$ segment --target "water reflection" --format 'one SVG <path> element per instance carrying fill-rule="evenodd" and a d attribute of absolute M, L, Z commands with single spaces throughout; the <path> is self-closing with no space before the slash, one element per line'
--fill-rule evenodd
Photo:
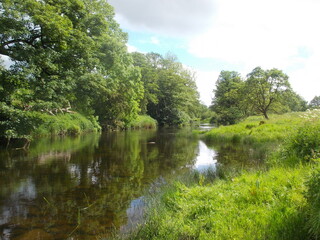
<path fill-rule="evenodd" d="M 199 141 L 199 153 L 197 157 L 196 156 L 196 161 L 193 167 L 195 169 L 199 171 L 199 172 L 203 172 L 209 169 L 215 170 L 217 161 L 216 158 L 216 152 L 212 149 L 208 148 L 206 144 L 202 141 Z"/>
<path fill-rule="evenodd" d="M 127 232 L 139 222 L 143 216 L 144 193 L 156 191 L 168 178 L 182 174 L 193 169 L 202 171 L 211 167 L 215 168 L 217 162 L 226 165 L 253 165 L 260 162 L 265 155 L 247 147 L 223 144 L 208 146 L 193 136 L 190 130 L 180 130 L 169 129 L 159 131 L 151 130 L 145 131 L 117 132 L 100 135 L 89 135 L 70 138 L 42 139 L 32 145 L 29 151 L 0 151 L 0 239 L 9 240 L 35 239 L 39 237 L 43 239 L 95 239 L 109 235 L 111 231 L 116 230 Z"/>
<path fill-rule="evenodd" d="M 76 138 L 52 139 L 43 139 L 32 146 L 29 151 L 0 151 L 0 239 L 35 239 L 40 236 L 44 239 L 66 239 L 70 237 L 74 239 L 95 239 L 99 236 L 107 236 L 112 229 L 130 229 L 139 218 L 138 207 L 142 202 L 141 197 L 146 189 L 150 189 L 151 184 L 157 184 L 159 179 L 163 179 L 188 170 L 187 166 L 192 164 L 198 151 L 197 147 L 198 141 L 187 132 L 171 130 L 161 131 L 142 131 L 113 133 L 101 135 L 89 135 Z"/>
<path fill-rule="evenodd" d="M 207 131 L 212 129 L 213 127 L 214 129 L 214 125 L 213 125 L 209 123 L 204 123 L 199 125 L 199 129 L 202 130 Z"/>

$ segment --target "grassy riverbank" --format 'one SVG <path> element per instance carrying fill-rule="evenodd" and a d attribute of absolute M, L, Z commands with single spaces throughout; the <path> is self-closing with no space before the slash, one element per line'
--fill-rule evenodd
<path fill-rule="evenodd" d="M 320 156 L 320 132 L 319 111 L 303 113 L 293 113 L 279 116 L 273 115 L 269 120 L 260 125 L 261 118 L 252 117 L 237 125 L 214 129 L 205 135 L 210 140 L 236 141 L 247 143 L 278 141 L 282 145 L 269 158 L 267 162 L 268 168 L 264 170 L 246 171 L 236 175 L 223 175 L 226 177 L 206 182 L 207 175 L 201 175 L 192 183 L 184 181 L 177 181 L 164 189 L 161 194 L 150 197 L 145 223 L 125 238 L 130 239 L 247 239 L 300 239 L 316 239 L 320 237 L 320 196 L 320 172 L 318 164 Z"/>
<path fill-rule="evenodd" d="M 225 141 L 230 142 L 253 143 L 261 142 L 280 141 L 285 140 L 286 136 L 288 136 L 296 131 L 298 127 L 304 123 L 309 116 L 311 121 L 313 118 L 313 114 L 301 113 L 294 112 L 281 115 L 271 115 L 269 121 L 260 116 L 253 116 L 248 118 L 244 121 L 234 125 L 227 126 L 223 126 L 214 129 L 205 134 L 205 139 L 209 141 Z"/>
<path fill-rule="evenodd" d="M 79 134 L 83 132 L 93 132 L 100 131 L 100 127 L 96 119 L 94 118 L 89 119 L 78 113 L 68 113 L 52 115 L 44 113 L 33 111 L 10 110 L 12 111 L 6 111 L 6 118 L 2 119 L 0 123 L 0 136 L 8 138 L 29 138 L 41 136 L 52 135 L 75 135 Z"/>
<path fill-rule="evenodd" d="M 53 115 L 46 113 L 34 111 L 24 111 L 15 109 L 5 108 L 2 106 L 1 110 L 5 116 L 0 122 L 0 136 L 6 141 L 12 139 L 21 140 L 29 140 L 35 137 L 38 137 L 52 135 L 77 135 L 86 132 L 97 132 L 101 130 L 101 127 L 95 117 L 87 117 L 75 112 L 71 113 L 57 113 Z M 146 128 L 157 128 L 157 121 L 148 116 L 138 116 L 127 128 L 137 129 Z"/>

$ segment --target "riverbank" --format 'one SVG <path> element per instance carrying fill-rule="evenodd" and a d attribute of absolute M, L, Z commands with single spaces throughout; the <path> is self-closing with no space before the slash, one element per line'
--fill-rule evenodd
<path fill-rule="evenodd" d="M 11 142 L 24 142 L 25 148 L 33 138 L 52 135 L 77 135 L 86 132 L 97 132 L 102 129 L 95 118 L 88 118 L 78 113 L 64 113 L 52 115 L 35 111 L 30 111 L 13 110 L 9 111 L 6 111 L 6 117 L 0 121 L 0 136 L 7 145 Z"/>
<path fill-rule="evenodd" d="M 98 132 L 102 129 L 96 117 L 87 117 L 75 112 L 71 113 L 58 113 L 53 115 L 35 111 L 29 111 L 13 110 L 11 111 L 6 111 L 6 118 L 1 120 L 0 125 L 0 136 L 2 139 L 3 144 L 7 144 L 11 142 L 22 142 L 22 144 L 28 144 L 31 139 L 45 136 L 56 135 L 78 135 L 87 132 Z M 148 116 L 138 116 L 127 128 L 133 129 L 152 128 L 157 128 L 157 121 Z"/>
<path fill-rule="evenodd" d="M 205 134 L 205 139 L 208 141 L 220 141 L 246 143 L 253 143 L 277 141 L 281 141 L 291 134 L 296 131 L 296 128 L 304 123 L 308 117 L 312 118 L 313 113 L 305 113 L 294 112 L 281 115 L 271 114 L 269 121 L 260 116 L 253 116 L 249 117 L 244 121 L 234 125 L 226 126 L 221 126 Z"/>
<path fill-rule="evenodd" d="M 262 143 L 277 141 L 280 146 L 268 157 L 266 170 L 251 171 L 245 170 L 237 174 L 222 174 L 223 178 L 218 178 L 212 181 L 206 181 L 211 176 L 201 173 L 193 182 L 181 180 L 169 185 L 158 195 L 149 197 L 150 199 L 145 222 L 128 236 L 121 236 L 121 238 L 132 239 L 248 239 L 315 239 L 320 237 L 319 216 L 320 176 L 318 164 L 320 156 L 320 132 L 319 111 L 311 111 L 304 113 L 293 113 L 281 115 L 272 115 L 268 121 L 256 117 L 252 117 L 241 123 L 232 126 L 216 128 L 206 133 L 205 138 L 211 141 L 221 141 L 240 142 L 249 144 Z"/>

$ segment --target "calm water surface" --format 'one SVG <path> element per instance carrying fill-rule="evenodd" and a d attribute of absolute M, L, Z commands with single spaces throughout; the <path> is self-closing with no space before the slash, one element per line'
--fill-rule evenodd
<path fill-rule="evenodd" d="M 97 236 L 108 236 L 111 231 L 117 230 L 125 232 L 133 228 L 143 215 L 143 196 L 145 192 L 165 183 L 168 178 L 196 169 L 200 171 L 209 168 L 215 168 L 217 163 L 227 165 L 243 166 L 260 164 L 264 157 L 265 153 L 243 146 L 237 146 L 218 144 L 209 146 L 204 142 L 193 137 L 190 130 L 151 130 L 147 131 L 118 132 L 99 135 L 94 134 L 70 138 L 42 139 L 34 142 L 28 151 L 20 150 L 0 150 L 0 240 L 51 239 L 97 239 Z"/>

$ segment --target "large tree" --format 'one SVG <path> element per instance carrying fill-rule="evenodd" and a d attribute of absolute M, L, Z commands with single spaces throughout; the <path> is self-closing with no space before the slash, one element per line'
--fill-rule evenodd
<path fill-rule="evenodd" d="M 143 112 L 148 114 L 159 122 L 160 125 L 178 125 L 189 124 L 191 121 L 200 116 L 200 111 L 199 94 L 198 94 L 195 82 L 195 76 L 193 72 L 183 67 L 182 63 L 179 63 L 174 55 L 167 54 L 165 57 L 156 53 L 150 53 L 146 54 L 134 53 L 133 56 L 135 63 L 135 65 L 140 67 L 145 90 L 143 99 L 141 103 L 141 108 Z"/>
<path fill-rule="evenodd" d="M 1 12 L 0 19 L 0 54 L 7 56 L 14 62 L 8 70 L 2 70 L 0 101 L 11 107 L 23 110 L 45 110 L 50 112 L 54 109 L 62 109 L 71 105 L 74 109 L 83 113 L 98 115 L 102 123 L 109 125 L 119 121 L 127 122 L 135 116 L 139 109 L 139 103 L 143 90 L 138 69 L 134 68 L 131 57 L 127 52 L 126 45 L 127 35 L 123 33 L 114 19 L 113 8 L 104 0 L 93 0 L 89 1 L 83 0 L 25 0 L 21 1 L 1 0 L 0 7 Z"/>
<path fill-rule="evenodd" d="M 157 104 L 158 102 L 159 89 L 158 82 L 158 77 L 159 77 L 158 73 L 157 68 L 154 63 L 155 58 L 156 59 L 163 59 L 160 55 L 155 53 L 151 53 L 145 54 L 137 52 L 132 53 L 132 55 L 134 61 L 134 65 L 140 68 L 141 74 L 141 80 L 143 84 L 144 88 L 144 92 L 143 97 L 140 103 L 141 114 L 146 114 L 148 110 L 148 105 L 151 104 Z"/>
<path fill-rule="evenodd" d="M 268 113 L 271 109 L 276 110 L 276 108 L 282 101 L 284 97 L 286 92 L 291 91 L 290 85 L 288 81 L 288 76 L 280 70 L 274 68 L 270 70 L 264 70 L 260 67 L 256 67 L 252 72 L 248 74 L 245 87 L 246 93 L 247 98 L 251 104 L 253 109 L 262 114 L 268 120 Z"/>

